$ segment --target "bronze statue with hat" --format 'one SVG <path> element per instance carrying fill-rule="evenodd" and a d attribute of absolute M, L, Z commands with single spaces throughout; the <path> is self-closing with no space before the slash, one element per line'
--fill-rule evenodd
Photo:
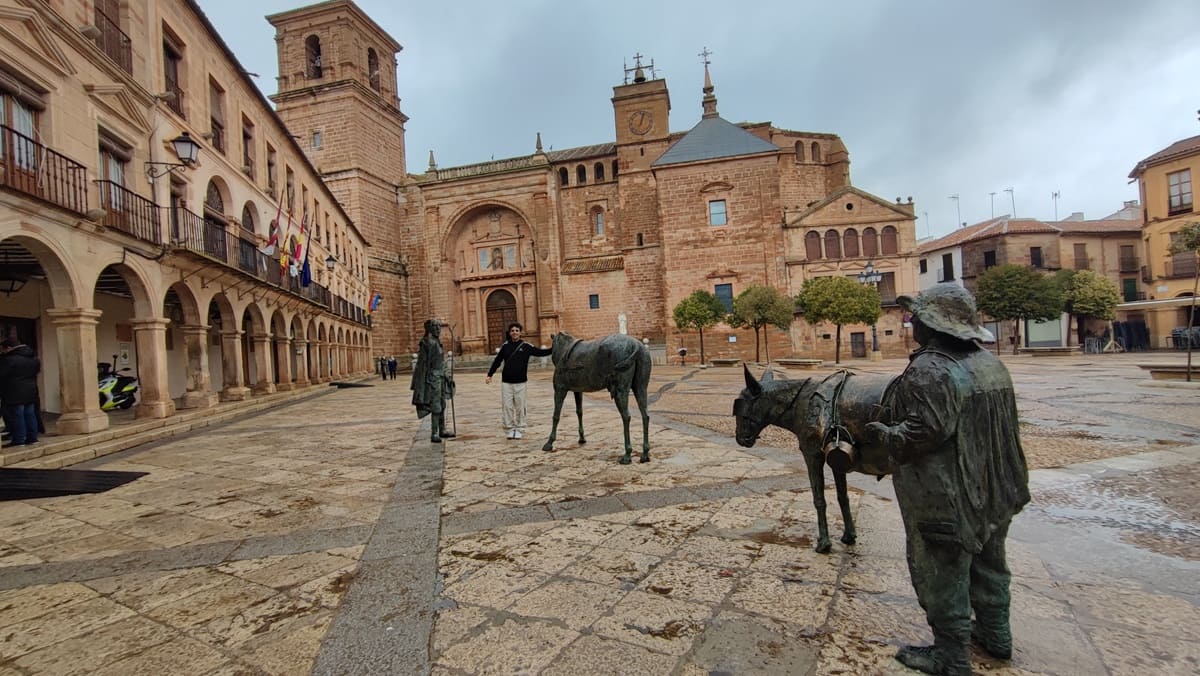
<path fill-rule="evenodd" d="M 455 432 L 447 430 L 445 419 L 445 401 L 454 397 L 454 382 L 451 376 L 446 373 L 443 348 L 440 341 L 441 323 L 436 319 L 430 319 L 424 322 L 425 333 L 419 344 L 416 363 L 413 370 L 411 388 L 413 393 L 412 403 L 416 408 L 419 419 L 431 415 L 431 443 L 440 443 L 443 439 L 455 437 Z"/>
<path fill-rule="evenodd" d="M 893 482 L 906 533 L 908 565 L 912 584 L 934 635 L 933 646 L 903 646 L 895 657 L 906 666 L 931 674 L 971 674 L 968 646 L 972 640 L 991 656 L 1007 660 L 1013 651 L 1009 617 L 1011 576 L 1006 562 L 1005 543 L 1011 520 L 1029 500 L 1027 465 L 1019 438 L 1017 406 L 1011 376 L 997 357 L 977 343 L 994 341 L 993 335 L 978 322 L 974 296 L 966 289 L 950 282 L 934 286 L 917 296 L 897 299 L 912 313 L 913 334 L 920 347 L 910 356 L 910 363 L 881 400 L 879 421 L 867 424 L 867 441 L 887 448 L 893 462 Z"/>

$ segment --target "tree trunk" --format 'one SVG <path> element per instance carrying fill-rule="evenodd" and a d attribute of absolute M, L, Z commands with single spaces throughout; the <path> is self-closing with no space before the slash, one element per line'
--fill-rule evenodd
<path fill-rule="evenodd" d="M 699 330 L 700 361 L 702 367 L 705 363 L 705 356 L 703 336 L 703 330 L 702 326 Z"/>
<path fill-rule="evenodd" d="M 1014 319 L 1013 347 L 1012 354 L 1017 356 L 1020 344 L 1020 319 Z"/>
<path fill-rule="evenodd" d="M 769 335 L 766 331 L 766 327 L 764 325 L 763 334 L 763 344 L 765 357 L 768 364 L 770 363 L 769 344 Z"/>
<path fill-rule="evenodd" d="M 759 327 L 756 323 L 753 326 L 755 338 L 755 362 L 760 362 L 759 343 Z"/>
<path fill-rule="evenodd" d="M 835 354 L 835 364 L 840 364 L 840 343 L 842 327 L 839 323 L 836 327 Z"/>

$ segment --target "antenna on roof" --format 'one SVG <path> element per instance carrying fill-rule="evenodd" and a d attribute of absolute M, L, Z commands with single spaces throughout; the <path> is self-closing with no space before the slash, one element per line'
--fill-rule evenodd
<path fill-rule="evenodd" d="M 1057 206 L 1058 200 L 1060 196 L 1060 191 L 1052 191 L 1052 199 L 1054 203 L 1054 220 L 1058 222 L 1058 215 Z"/>

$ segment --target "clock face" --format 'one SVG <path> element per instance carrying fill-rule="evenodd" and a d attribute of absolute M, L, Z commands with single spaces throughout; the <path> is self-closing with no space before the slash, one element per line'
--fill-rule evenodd
<path fill-rule="evenodd" d="M 634 134 L 639 135 L 643 135 L 650 131 L 653 126 L 653 116 L 651 112 L 646 110 L 635 110 L 628 115 L 628 126 L 630 131 Z"/>

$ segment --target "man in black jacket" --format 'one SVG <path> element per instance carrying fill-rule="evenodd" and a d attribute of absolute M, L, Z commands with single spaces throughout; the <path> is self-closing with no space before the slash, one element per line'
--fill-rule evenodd
<path fill-rule="evenodd" d="M 490 384 L 493 375 L 503 362 L 501 389 L 503 420 L 507 439 L 519 439 L 523 437 L 526 424 L 526 395 L 527 373 L 529 358 L 533 356 L 543 357 L 551 355 L 552 348 L 537 348 L 521 339 L 523 328 L 520 323 L 513 323 L 508 326 L 508 339 L 498 352 L 487 374 L 485 382 Z"/>
<path fill-rule="evenodd" d="M 32 349 L 9 335 L 0 345 L 0 410 L 11 437 L 8 447 L 36 443 L 38 439 L 37 401 L 38 397 L 37 375 L 40 371 L 40 361 Z"/>

